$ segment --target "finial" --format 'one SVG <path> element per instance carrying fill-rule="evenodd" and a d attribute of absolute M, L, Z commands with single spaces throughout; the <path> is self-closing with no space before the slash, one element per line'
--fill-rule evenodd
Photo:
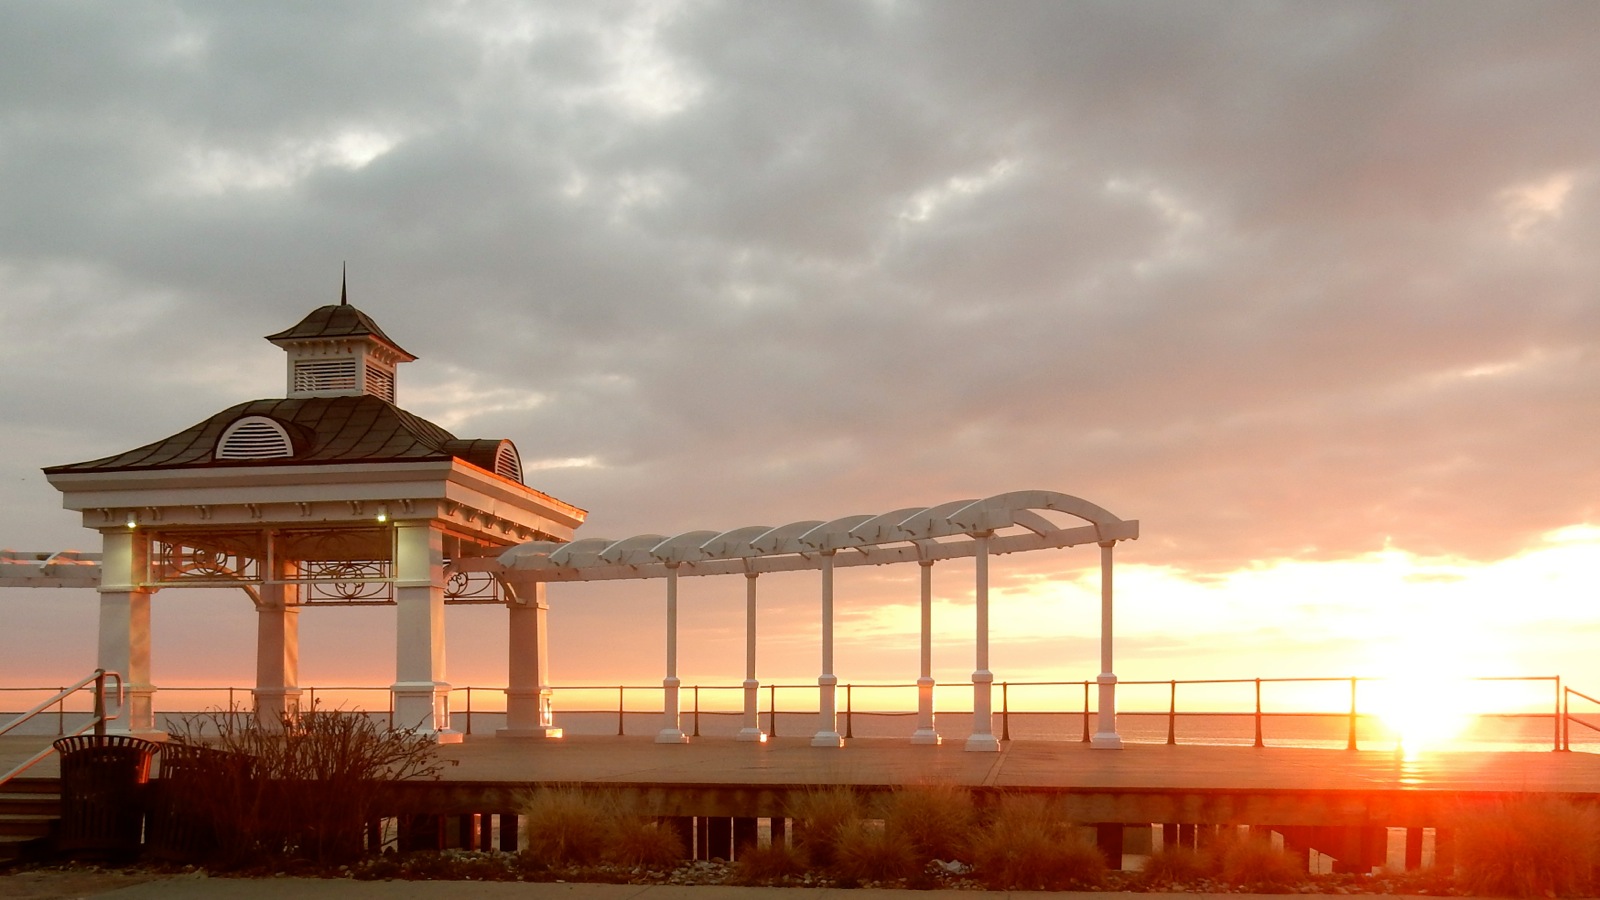
<path fill-rule="evenodd" d="M 347 263 L 342 262 L 341 269 L 341 291 L 340 306 L 348 306 L 346 285 L 347 283 Z"/>

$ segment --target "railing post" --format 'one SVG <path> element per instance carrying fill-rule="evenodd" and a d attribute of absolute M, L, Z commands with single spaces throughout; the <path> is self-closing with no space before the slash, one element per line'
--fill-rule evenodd
<path fill-rule="evenodd" d="M 1358 681 L 1357 677 L 1350 677 L 1350 694 L 1349 733 L 1347 745 L 1347 750 L 1358 750 L 1358 728 L 1357 685 Z"/>
<path fill-rule="evenodd" d="M 1254 747 L 1264 747 L 1263 734 L 1263 727 L 1261 691 L 1261 680 L 1258 676 L 1255 680 L 1255 713 L 1254 717 L 1255 731 Z"/>
<path fill-rule="evenodd" d="M 853 738 L 853 684 L 846 683 L 846 729 L 845 738 Z"/>
<path fill-rule="evenodd" d="M 1009 732 L 1009 714 L 1008 691 L 1008 683 L 1003 681 L 1001 684 L 1002 690 L 1002 731 L 1001 740 L 1009 742 L 1011 739 Z"/>
<path fill-rule="evenodd" d="M 1170 684 L 1168 733 L 1166 743 L 1169 745 L 1176 745 L 1175 727 L 1176 717 L 1176 680 L 1172 680 Z"/>
<path fill-rule="evenodd" d="M 700 687 L 697 683 L 693 689 L 693 729 L 692 736 L 696 737 L 700 737 L 700 706 L 699 701 Z"/>
<path fill-rule="evenodd" d="M 625 705 L 624 696 L 625 686 L 619 685 L 618 690 L 618 727 L 617 736 L 624 736 L 624 727 Z"/>
<path fill-rule="evenodd" d="M 1562 688 L 1560 675 L 1555 677 L 1556 698 L 1555 715 L 1555 750 L 1559 751 L 1563 749 L 1561 716 L 1562 710 Z"/>
<path fill-rule="evenodd" d="M 1083 682 L 1084 695 L 1083 704 L 1083 723 L 1082 742 L 1089 743 L 1091 740 L 1089 721 L 1090 716 L 1089 701 L 1089 681 Z"/>
<path fill-rule="evenodd" d="M 1562 734 L 1562 740 L 1563 750 L 1570 751 L 1570 689 L 1565 689 L 1563 697 L 1563 708 L 1561 714 L 1561 723 L 1558 727 Z"/>
<path fill-rule="evenodd" d="M 769 727 L 768 732 L 770 736 L 777 737 L 776 722 L 776 718 L 778 713 L 776 705 L 776 693 L 777 685 L 773 684 L 769 686 Z"/>
<path fill-rule="evenodd" d="M 106 711 L 104 694 L 105 688 L 105 671 L 97 668 L 95 679 L 94 704 L 94 713 L 95 719 L 94 732 L 97 737 L 103 737 L 106 733 Z"/>
<path fill-rule="evenodd" d="M 472 731 L 472 688 L 470 685 L 465 687 L 466 701 L 464 735 L 471 735 Z"/>
<path fill-rule="evenodd" d="M 58 737 L 64 735 L 64 705 L 66 688 L 62 687 L 59 692 L 63 695 L 57 704 L 58 710 Z"/>

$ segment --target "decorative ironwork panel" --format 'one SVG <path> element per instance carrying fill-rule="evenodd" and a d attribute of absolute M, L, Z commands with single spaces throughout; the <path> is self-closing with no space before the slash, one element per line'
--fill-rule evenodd
<path fill-rule="evenodd" d="M 450 575 L 445 586 L 445 601 L 452 604 L 495 603 L 502 602 L 500 583 L 490 573 L 476 572 L 455 572 Z"/>
<path fill-rule="evenodd" d="M 321 603 L 342 604 L 371 603 L 388 603 L 394 600 L 392 568 L 387 560 L 370 561 L 303 561 L 296 565 L 296 577 L 300 582 L 300 603 L 308 605 Z"/>
<path fill-rule="evenodd" d="M 151 534 L 149 543 L 150 575 L 152 583 L 166 585 L 209 582 L 259 584 L 262 577 L 261 563 L 265 548 L 265 538 L 261 531 L 156 531 Z"/>
<path fill-rule="evenodd" d="M 299 602 L 305 605 L 387 603 L 394 601 L 393 535 L 389 527 L 285 530 L 275 536 L 274 556 L 291 566 L 285 578 L 296 583 Z"/>

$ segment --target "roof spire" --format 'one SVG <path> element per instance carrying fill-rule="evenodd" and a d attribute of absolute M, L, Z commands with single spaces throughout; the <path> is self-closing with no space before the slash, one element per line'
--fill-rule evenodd
<path fill-rule="evenodd" d="M 347 263 L 342 261 L 341 268 L 341 291 L 340 306 L 348 306 L 346 285 L 347 283 Z"/>

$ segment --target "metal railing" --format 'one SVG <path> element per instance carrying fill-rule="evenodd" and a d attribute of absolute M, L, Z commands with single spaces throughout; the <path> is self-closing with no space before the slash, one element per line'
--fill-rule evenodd
<path fill-rule="evenodd" d="M 90 721 L 72 732 L 72 736 L 80 735 L 92 728 L 97 736 L 106 734 L 106 723 L 117 718 L 117 714 L 108 714 L 105 701 L 106 679 L 116 679 L 118 706 L 120 712 L 124 699 L 123 683 L 120 674 L 99 669 L 72 686 L 61 688 L 57 694 L 15 717 L 0 729 L 1 736 L 54 706 L 58 709 L 58 734 L 64 735 L 65 699 L 92 684 L 93 712 Z M 0 785 L 3 785 L 55 752 L 53 743 L 0 776 Z"/>
<path fill-rule="evenodd" d="M 1165 715 L 1167 744 L 1179 744 L 1179 721 L 1251 717 L 1254 747 L 1267 746 L 1265 722 L 1304 716 L 1346 719 L 1344 746 L 1353 750 L 1361 746 L 1361 723 L 1374 715 L 1362 706 L 1363 687 L 1381 684 L 1389 679 L 1364 677 L 1130 680 L 1117 683 L 1122 715 L 1142 719 Z M 998 682 L 1000 704 L 996 711 L 1001 741 L 1012 740 L 1013 716 L 1081 716 L 1081 742 L 1091 741 L 1094 680 Z M 552 694 L 574 698 L 571 706 L 559 704 L 557 715 L 615 715 L 617 736 L 628 734 L 628 716 L 660 715 L 663 687 L 659 684 L 552 685 Z M 877 719 L 916 716 L 916 683 L 842 683 L 841 730 L 846 739 L 855 737 L 857 715 Z M 1551 683 L 1556 698 L 1553 713 L 1500 713 L 1514 716 L 1550 717 L 1554 728 L 1553 749 L 1570 749 L 1572 723 L 1600 734 L 1600 727 L 1569 711 L 1573 695 L 1600 708 L 1600 700 L 1562 685 L 1559 675 L 1463 679 L 1470 682 Z M 743 703 L 724 698 L 742 696 L 744 685 L 682 685 L 685 725 L 693 736 L 702 735 L 702 718 L 743 716 Z M 780 717 L 817 714 L 815 683 L 772 683 L 762 685 L 766 708 L 757 710 L 757 724 L 778 737 Z M 1269 707 L 1263 695 L 1290 685 L 1348 686 L 1348 704 L 1335 709 L 1325 702 L 1320 709 Z M 464 709 L 452 717 L 466 735 L 473 733 L 474 717 L 504 715 L 504 687 L 471 685 L 453 688 L 451 693 L 464 699 Z M 383 706 L 364 710 L 395 725 L 393 696 L 387 686 L 332 686 L 304 687 L 302 708 L 315 707 L 321 695 L 339 697 L 341 709 L 352 694 L 378 695 Z M 1179 694 L 1192 694 L 1198 688 L 1244 688 L 1221 701 L 1228 709 L 1180 709 Z M 226 700 L 228 711 L 246 712 L 239 699 L 250 694 L 249 688 L 180 686 L 160 689 L 157 695 L 210 693 Z M 40 704 L 30 715 L 54 707 L 60 733 L 65 733 L 65 698 L 83 687 L 88 679 Z M 940 682 L 934 689 L 947 692 L 973 688 L 971 682 Z M 969 715 L 972 709 L 945 706 L 938 711 L 942 715 Z M 857 710 L 855 693 L 864 691 L 874 706 Z M 1014 709 L 1015 694 L 1033 694 L 1035 701 Z M 1151 688 L 1162 690 L 1163 712 L 1151 702 Z M 797 692 L 805 698 L 780 704 L 780 693 L 789 698 Z M 486 704 L 473 698 L 487 692 L 495 698 Z M 594 704 L 601 697 L 614 697 L 614 703 Z M 1076 709 L 1061 702 L 1070 696 Z"/>

